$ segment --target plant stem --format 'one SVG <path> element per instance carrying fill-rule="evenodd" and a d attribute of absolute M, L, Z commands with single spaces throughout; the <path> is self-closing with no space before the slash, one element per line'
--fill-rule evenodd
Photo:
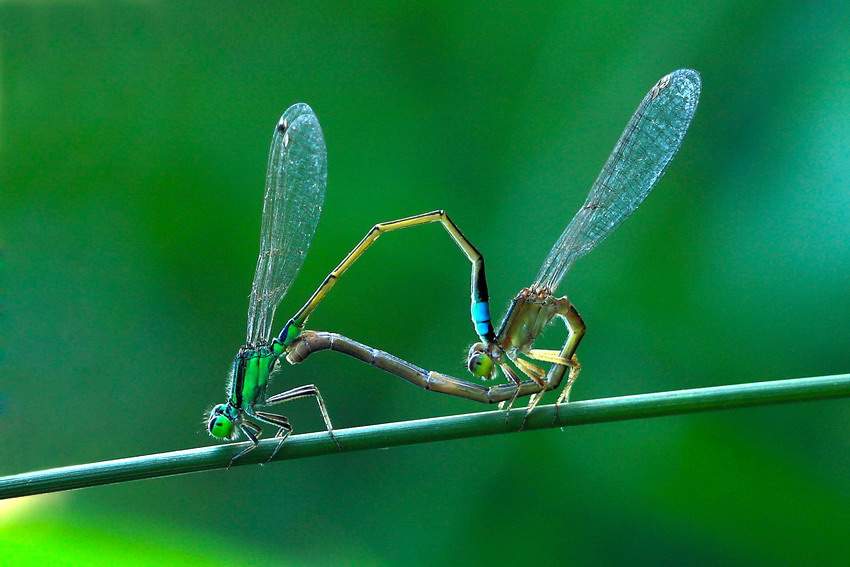
<path fill-rule="evenodd" d="M 742 384 L 617 397 L 538 407 L 527 419 L 523 431 L 680 414 L 693 412 L 833 398 L 850 397 L 850 374 Z M 0 499 L 223 468 L 227 467 L 233 455 L 245 447 L 245 442 L 208 447 L 51 469 L 0 478 Z M 485 435 L 517 432 L 522 426 L 526 409 L 517 407 L 507 417 L 503 410 L 334 430 L 344 452 L 356 451 Z M 337 449 L 327 432 L 291 436 L 273 460 L 283 460 L 338 453 Z M 273 439 L 265 439 L 258 447 L 233 464 L 239 466 L 265 462 L 278 442 Z"/>

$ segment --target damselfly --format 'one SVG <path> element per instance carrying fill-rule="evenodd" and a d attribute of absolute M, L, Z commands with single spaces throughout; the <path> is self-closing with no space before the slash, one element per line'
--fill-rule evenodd
<path fill-rule="evenodd" d="M 246 342 L 239 350 L 233 364 L 228 389 L 227 401 L 212 408 L 207 423 L 210 434 L 216 438 L 234 440 L 243 432 L 252 444 L 233 457 L 230 464 L 258 445 L 262 430 L 257 421 L 278 428 L 275 437 L 281 439 L 269 459 L 275 455 L 292 429 L 287 417 L 256 409 L 310 396 L 315 397 L 328 431 L 335 442 L 331 421 L 319 391 L 314 384 L 304 385 L 272 396 L 266 397 L 270 376 L 293 337 L 287 335 L 288 325 L 278 337 L 271 338 L 271 330 L 275 311 L 301 267 L 316 229 L 324 200 L 327 172 L 326 147 L 319 122 L 309 106 L 302 103 L 293 105 L 284 112 L 275 128 L 270 149 L 264 198 L 260 249 L 249 301 Z"/>
<path fill-rule="evenodd" d="M 533 395 L 529 403 L 529 412 L 546 391 L 557 389 L 568 369 L 571 375 L 557 402 L 567 401 L 579 367 L 574 354 L 585 333 L 585 323 L 567 298 L 553 295 L 570 267 L 609 235 L 637 209 L 654 187 L 679 149 L 696 110 L 701 88 L 700 76 L 695 70 L 680 69 L 662 78 L 646 95 L 633 115 L 592 187 L 584 204 L 556 242 L 543 263 L 533 284 L 523 289 L 514 297 L 498 331 L 492 327 L 483 258 L 442 210 L 376 225 L 327 278 L 290 323 L 301 329 L 316 306 L 343 273 L 384 232 L 440 221 L 472 263 L 472 320 L 480 340 L 469 351 L 468 368 L 473 375 L 486 379 L 494 378 L 498 367 L 511 383 L 489 388 L 438 373 L 429 372 L 393 356 L 334 333 L 306 332 L 290 346 L 288 358 L 292 363 L 300 362 L 313 351 L 327 349 L 339 351 L 395 374 L 422 387 L 484 402 L 512 402 L 519 395 Z M 561 350 L 545 350 L 532 348 L 536 339 L 555 318 L 563 319 L 569 334 Z M 547 372 L 526 358 L 551 365 Z M 522 380 L 515 368 L 530 380 Z"/>

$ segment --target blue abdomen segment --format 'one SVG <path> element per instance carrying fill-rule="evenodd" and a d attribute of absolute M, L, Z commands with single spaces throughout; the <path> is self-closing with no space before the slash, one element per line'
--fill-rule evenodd
<path fill-rule="evenodd" d="M 478 301 L 471 304 L 471 312 L 472 318 L 477 334 L 483 339 L 493 336 L 493 328 L 491 322 L 490 310 L 488 301 Z"/>

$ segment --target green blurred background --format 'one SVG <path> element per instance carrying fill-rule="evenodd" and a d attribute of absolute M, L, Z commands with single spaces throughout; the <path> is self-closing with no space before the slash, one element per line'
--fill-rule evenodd
<path fill-rule="evenodd" d="M 227 371 L 244 334 L 247 297 L 257 252 L 263 180 L 272 129 L 283 108 L 308 101 L 322 121 L 329 153 L 329 185 L 323 216 L 306 265 L 278 313 L 278 328 L 373 223 L 443 207 L 486 256 L 495 310 L 532 280 L 545 254 L 580 204 L 634 108 L 658 78 L 679 67 L 693 67 L 703 74 L 703 99 L 681 152 L 645 206 L 597 251 L 577 264 L 563 286 L 588 323 L 573 400 L 850 371 L 850 67 L 850 10 L 845 3 L 695 2 L 511 4 L 485 9 L 475 2 L 179 3 L 4 2 L 0 7 L 0 210 L 4 279 L 0 475 L 212 444 L 201 423 L 205 409 L 222 400 Z M 850 514 L 850 405 L 840 400 L 473 439 L 135 482 L 0 504 L 0 546 L 9 565 L 112 564 L 163 564 L 368 565 L 435 564 L 846 564 Z M 438 226 L 387 236 L 354 267 L 311 319 L 311 328 L 337 331 L 429 368 L 464 377 L 465 350 L 475 338 L 468 319 L 468 263 Z M 492 409 L 418 389 L 339 354 L 321 353 L 278 378 L 275 391 L 312 381 L 321 388 L 337 428 Z M 322 428 L 314 403 L 308 400 L 285 407 L 299 433 Z M 556 346 L 564 335 L 559 327 L 544 338 Z"/>

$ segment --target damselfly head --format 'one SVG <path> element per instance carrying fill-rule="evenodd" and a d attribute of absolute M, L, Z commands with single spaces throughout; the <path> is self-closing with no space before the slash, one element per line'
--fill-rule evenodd
<path fill-rule="evenodd" d="M 481 342 L 472 345 L 469 351 L 468 358 L 468 370 L 474 375 L 486 380 L 494 378 L 496 370 L 496 367 L 492 358 L 489 353 L 488 346 Z"/>
<path fill-rule="evenodd" d="M 238 436 L 238 430 L 235 426 L 238 419 L 238 414 L 230 404 L 218 404 L 211 409 L 207 423 L 207 427 L 211 436 L 220 439 L 235 440 Z"/>

